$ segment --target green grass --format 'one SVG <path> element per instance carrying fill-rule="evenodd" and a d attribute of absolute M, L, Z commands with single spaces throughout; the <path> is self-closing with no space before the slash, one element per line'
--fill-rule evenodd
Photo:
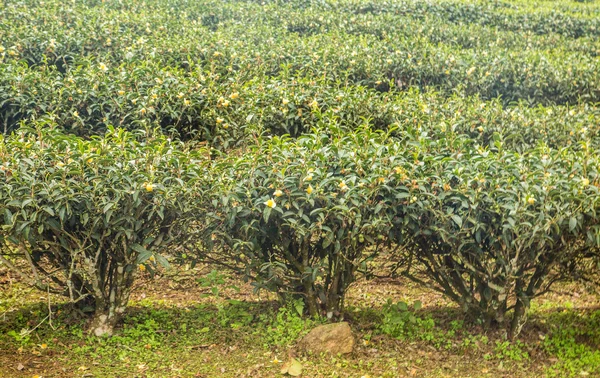
<path fill-rule="evenodd" d="M 513 376 L 575 376 L 600 374 L 600 310 L 581 308 L 591 297 L 570 300 L 564 297 L 548 296 L 543 304 L 534 309 L 520 340 L 512 344 L 505 340 L 501 331 L 483 333 L 480 328 L 464 321 L 457 309 L 448 304 L 441 305 L 430 293 L 404 282 L 390 286 L 384 283 L 362 283 L 350 293 L 347 317 L 357 337 L 355 352 L 348 356 L 304 356 L 295 350 L 296 341 L 320 322 L 300 317 L 298 303 L 279 306 L 268 298 L 259 298 L 242 284 L 231 285 L 231 279 L 222 282 L 219 296 L 208 295 L 212 289 L 198 285 L 191 276 L 184 282 L 167 278 L 146 282 L 138 291 L 117 334 L 111 338 L 96 338 L 85 333 L 86 317 L 51 297 L 52 318 L 48 318 L 48 300 L 43 294 L 24 287 L 20 283 L 6 284 L 0 296 L 0 376 L 29 377 L 36 375 L 47 377 L 93 376 L 98 377 L 130 376 L 149 377 L 179 376 L 184 377 L 229 377 L 250 376 L 265 377 L 280 376 L 281 364 L 291 356 L 297 356 L 304 368 L 304 377 L 355 377 L 438 376 L 486 377 L 501 374 Z M 389 295 L 396 297 L 395 289 L 402 291 L 402 299 L 412 306 L 381 306 L 382 299 Z M 423 309 L 412 307 L 415 301 L 423 301 Z"/>

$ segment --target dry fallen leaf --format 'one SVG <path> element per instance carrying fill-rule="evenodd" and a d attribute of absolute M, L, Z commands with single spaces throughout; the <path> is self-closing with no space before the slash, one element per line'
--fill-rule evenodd
<path fill-rule="evenodd" d="M 282 367 L 281 372 L 281 374 L 288 374 L 288 375 L 296 377 L 301 375 L 302 373 L 302 369 L 303 367 L 301 363 L 294 358 L 292 358 L 286 362 Z"/>

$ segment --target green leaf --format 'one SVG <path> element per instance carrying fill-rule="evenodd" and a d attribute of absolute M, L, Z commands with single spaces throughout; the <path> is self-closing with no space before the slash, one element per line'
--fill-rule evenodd
<path fill-rule="evenodd" d="M 574 231 L 577 226 L 577 221 L 576 217 L 571 217 L 569 221 L 569 231 Z"/>
<path fill-rule="evenodd" d="M 104 207 L 102 212 L 105 213 L 114 206 L 114 203 L 110 202 L 111 203 L 107 203 Z"/>
<path fill-rule="evenodd" d="M 139 253 L 143 253 L 150 252 L 147 249 L 139 244 L 136 243 L 131 246 L 131 247 L 133 250 Z"/>
<path fill-rule="evenodd" d="M 268 223 L 269 218 L 271 214 L 271 210 L 272 210 L 270 207 L 266 206 L 263 212 L 263 218 L 266 224 L 267 223 Z"/>
<path fill-rule="evenodd" d="M 331 231 L 327 233 L 324 239 L 322 244 L 322 248 L 324 249 L 330 246 L 333 243 L 334 239 L 335 241 L 333 231 L 332 233 Z"/>
<path fill-rule="evenodd" d="M 157 254 L 155 256 L 157 263 L 167 269 L 171 268 L 170 267 L 170 265 L 168 261 L 164 256 Z"/>
<path fill-rule="evenodd" d="M 374 212 L 376 214 L 378 214 L 381 210 L 383 206 L 380 202 L 379 204 L 376 205 Z"/>
<path fill-rule="evenodd" d="M 12 224 L 12 220 L 13 216 L 12 212 L 7 208 L 5 208 L 4 213 L 4 220 L 5 224 Z"/>
<path fill-rule="evenodd" d="M 463 222 L 461 217 L 455 214 L 454 214 L 450 216 L 456 224 L 460 227 L 462 227 Z"/>
<path fill-rule="evenodd" d="M 420 301 L 415 301 L 413 306 L 415 311 L 417 311 L 421 309 L 422 307 L 422 302 Z"/>
<path fill-rule="evenodd" d="M 152 256 L 152 252 L 151 252 L 140 245 L 138 244 L 133 244 L 131 248 L 135 251 L 139 253 L 137 257 L 136 262 L 137 264 L 141 264 L 147 260 Z"/>

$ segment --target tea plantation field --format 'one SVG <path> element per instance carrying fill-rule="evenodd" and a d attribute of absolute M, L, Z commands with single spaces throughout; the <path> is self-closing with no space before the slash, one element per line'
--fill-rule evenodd
<path fill-rule="evenodd" d="M 43 0 L 25 0 L 0 3 L 0 377 L 563 377 L 600 376 L 600 279 L 600 3 L 592 0 Z M 340 322 L 348 323 L 355 341 L 351 353 L 319 353 L 305 336 Z"/>

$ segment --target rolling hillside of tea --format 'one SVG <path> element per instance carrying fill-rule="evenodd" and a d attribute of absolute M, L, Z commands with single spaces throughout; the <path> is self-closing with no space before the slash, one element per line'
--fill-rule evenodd
<path fill-rule="evenodd" d="M 553 377 L 600 376 L 600 298 L 598 294 L 600 253 L 600 2 L 589 0 L 43 0 L 25 0 L 0 3 L 0 377 Z"/>

